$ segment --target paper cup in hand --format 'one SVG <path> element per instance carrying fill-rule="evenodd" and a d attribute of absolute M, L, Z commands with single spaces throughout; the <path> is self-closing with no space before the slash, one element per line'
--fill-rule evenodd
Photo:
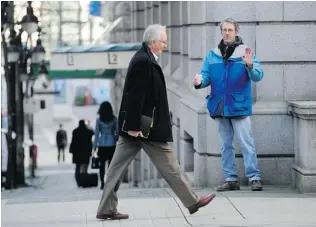
<path fill-rule="evenodd" d="M 201 84 L 202 80 L 202 75 L 198 74 L 197 74 L 194 76 L 193 83 L 196 87 L 197 86 Z"/>

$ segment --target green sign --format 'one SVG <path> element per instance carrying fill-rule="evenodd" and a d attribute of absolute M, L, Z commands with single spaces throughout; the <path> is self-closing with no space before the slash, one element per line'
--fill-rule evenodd
<path fill-rule="evenodd" d="M 50 70 L 49 73 L 49 78 L 52 79 L 83 79 L 85 78 L 90 79 L 94 78 L 103 79 L 111 79 L 115 78 L 116 72 L 118 70 L 114 69 L 105 69 L 101 70 L 54 70 Z"/>

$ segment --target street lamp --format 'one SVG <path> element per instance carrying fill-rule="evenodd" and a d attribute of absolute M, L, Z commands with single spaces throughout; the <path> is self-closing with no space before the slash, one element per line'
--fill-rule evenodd
<path fill-rule="evenodd" d="M 40 68 L 37 79 L 38 79 L 39 82 L 42 83 L 43 88 L 47 89 L 49 85 L 50 81 L 48 77 L 48 71 L 45 65 L 44 60 L 40 66 Z"/>
<path fill-rule="evenodd" d="M 20 54 L 20 50 L 18 44 L 17 46 L 17 41 L 16 32 L 12 29 L 11 28 L 10 35 L 10 40 L 9 45 L 7 49 L 8 57 L 8 63 L 15 63 L 19 60 Z"/>
<path fill-rule="evenodd" d="M 11 134 L 17 133 L 17 138 L 10 138 L 10 152 L 8 172 L 8 176 L 6 179 L 7 188 L 15 187 L 19 184 L 25 184 L 24 179 L 24 149 L 21 149 L 21 143 L 23 139 L 24 126 L 23 93 L 23 83 L 26 82 L 24 90 L 26 93 L 26 99 L 32 99 L 34 82 L 37 77 L 37 71 L 42 71 L 41 74 L 45 73 L 45 71 L 41 70 L 32 70 L 32 67 L 28 68 L 28 65 L 34 65 L 36 69 L 40 69 L 41 64 L 45 58 L 45 50 L 39 37 L 35 47 L 33 48 L 28 47 L 28 39 L 25 44 L 22 41 L 21 37 L 24 31 L 30 39 L 33 33 L 38 31 L 40 34 L 40 29 L 38 25 L 38 19 L 34 14 L 32 6 L 32 2 L 28 1 L 28 4 L 26 14 L 20 22 L 14 22 L 14 1 L 8 1 L 6 2 L 1 2 L 1 26 L 2 46 L 5 58 L 5 75 L 10 89 L 10 93 L 8 96 L 8 108 L 11 118 L 9 125 Z M 30 114 L 29 129 L 30 127 L 30 139 L 33 140 L 33 115 Z M 9 45 L 5 39 L 5 33 L 9 27 L 10 28 Z M 22 27 L 17 36 L 17 34 L 14 30 L 16 24 L 18 24 Z M 30 147 L 30 154 L 33 153 L 32 147 Z M 26 91 L 30 89 L 31 91 L 29 95 Z M 31 175 L 34 176 L 34 170 Z"/>
<path fill-rule="evenodd" d="M 22 28 L 25 31 L 30 35 L 38 30 L 38 18 L 34 15 L 32 6 L 32 2 L 30 1 L 28 1 L 27 14 L 23 17 L 21 22 Z"/>
<path fill-rule="evenodd" d="M 34 48 L 32 52 L 32 56 L 31 59 L 32 63 L 37 64 L 39 64 L 45 60 L 45 50 L 43 46 L 42 47 L 42 43 L 40 37 L 39 37 L 37 41 L 37 45 Z"/>
<path fill-rule="evenodd" d="M 45 65 L 45 63 L 46 62 L 42 61 L 42 64 L 41 64 L 38 76 L 41 77 L 47 77 L 48 75 L 48 71 Z"/>
<path fill-rule="evenodd" d="M 19 59 L 20 51 L 19 53 L 19 48 L 15 45 L 11 43 L 10 44 L 8 47 L 8 62 L 11 63 L 16 63 Z"/>
<path fill-rule="evenodd" d="M 2 24 L 1 32 L 3 32 L 8 28 L 9 28 L 12 23 L 13 23 L 12 18 L 12 8 L 10 8 L 10 5 L 14 3 L 7 1 L 1 1 L 1 26 Z"/>

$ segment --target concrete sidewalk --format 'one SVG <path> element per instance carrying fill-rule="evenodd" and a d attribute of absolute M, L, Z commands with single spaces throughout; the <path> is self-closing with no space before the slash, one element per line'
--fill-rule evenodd
<path fill-rule="evenodd" d="M 187 211 L 182 206 L 178 207 L 173 198 L 121 198 L 119 206 L 119 210 L 130 214 L 130 219 L 118 221 L 99 221 L 95 219 L 96 208 L 98 204 L 98 200 L 67 202 L 20 203 L 13 200 L 2 200 L 2 225 L 10 227 L 27 226 L 78 226 L 137 226 L 148 227 L 146 226 L 166 227 L 196 226 L 303 226 L 316 226 L 315 207 L 316 202 L 315 198 L 274 198 L 235 196 L 231 196 L 227 198 L 224 196 L 218 196 L 210 205 L 193 215 L 189 215 Z"/>
<path fill-rule="evenodd" d="M 23 226 L 41 226 L 45 227 L 52 226 L 103 226 L 116 227 L 120 226 L 165 227 L 174 227 L 190 226 L 190 222 L 193 226 L 285 226 L 315 226 L 316 221 L 315 216 L 315 200 L 308 202 L 297 199 L 282 199 L 278 200 L 279 205 L 270 199 L 253 199 L 253 203 L 257 202 L 262 204 L 254 206 L 254 207 L 246 203 L 247 198 L 237 198 L 233 199 L 234 207 L 226 198 L 220 197 L 215 200 L 210 206 L 191 216 L 185 211 L 186 220 L 172 198 L 168 198 L 124 199 L 120 200 L 119 209 L 130 214 L 130 219 L 118 221 L 99 221 L 95 219 L 95 211 L 98 201 L 93 200 L 89 201 L 46 203 L 20 204 L 8 203 L 2 207 L 2 226 L 14 227 Z M 235 210 L 235 205 L 239 211 Z"/>
<path fill-rule="evenodd" d="M 123 185 L 119 192 L 119 211 L 130 214 L 130 219 L 118 221 L 101 221 L 94 219 L 101 194 L 101 190 L 97 188 L 79 189 L 75 186 L 73 175 L 69 173 L 70 165 L 59 165 L 60 171 L 58 175 L 41 176 L 38 181 L 41 186 L 2 192 L 2 226 L 13 227 L 37 227 L 60 226 L 75 227 L 86 226 L 92 227 L 97 226 L 117 227 L 121 226 L 162 227 L 205 226 L 252 226 L 299 227 L 316 226 L 316 195 L 302 195 L 288 188 L 265 187 L 265 192 L 250 192 L 248 188 L 244 187 L 238 192 L 218 193 L 216 198 L 207 207 L 200 209 L 195 215 L 190 215 L 170 189 L 166 188 L 146 189 L 136 189 Z M 196 193 L 200 195 L 213 192 L 213 189 L 196 189 Z M 45 171 L 49 173 L 48 166 Z"/>
<path fill-rule="evenodd" d="M 241 191 L 233 192 L 217 193 L 217 197 L 206 207 L 191 216 L 169 188 L 158 188 L 142 189 L 130 188 L 128 184 L 122 184 L 118 193 L 119 197 L 119 211 L 130 215 L 130 219 L 118 221 L 100 221 L 95 219 L 96 211 L 102 191 L 98 188 L 77 188 L 74 178 L 74 166 L 71 162 L 71 157 L 67 156 L 67 164 L 57 164 L 55 149 L 46 148 L 41 154 L 39 162 L 39 167 L 36 173 L 38 178 L 29 182 L 34 187 L 22 188 L 10 191 L 1 192 L 2 226 L 9 227 L 50 227 L 61 226 L 74 227 L 87 226 L 91 227 L 98 226 L 117 227 L 122 226 L 137 227 L 173 227 L 196 226 L 214 226 L 218 227 L 225 226 L 233 227 L 242 226 L 257 227 L 261 226 L 286 227 L 307 227 L 316 226 L 316 194 L 298 194 L 295 190 L 286 187 L 282 188 L 270 186 L 266 186 L 262 192 L 251 192 L 248 187 L 242 187 Z M 214 191 L 211 187 L 203 189 L 194 189 L 198 195 L 205 195 Z"/>

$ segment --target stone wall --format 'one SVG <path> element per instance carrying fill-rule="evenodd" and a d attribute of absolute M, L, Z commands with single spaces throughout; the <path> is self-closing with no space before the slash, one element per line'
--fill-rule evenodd
<path fill-rule="evenodd" d="M 218 44 L 221 38 L 220 34 L 219 23 L 228 16 L 240 21 L 240 34 L 244 42 L 252 48 L 260 61 L 264 70 L 264 79 L 258 83 L 253 83 L 252 93 L 254 106 L 252 120 L 253 133 L 264 184 L 289 185 L 293 182 L 292 171 L 292 165 L 297 155 L 294 151 L 295 144 L 294 133 L 294 118 L 288 111 L 288 101 L 316 101 L 316 2 L 175 2 L 120 2 L 129 6 L 129 17 L 124 17 L 130 21 L 129 34 L 133 42 L 141 42 L 144 30 L 149 23 L 160 23 L 167 26 L 168 34 L 168 50 L 164 52 L 159 60 L 165 74 L 167 82 L 169 103 L 173 121 L 174 142 L 173 146 L 177 153 L 182 167 L 190 166 L 186 171 L 193 171 L 195 186 L 210 186 L 219 184 L 223 182 L 219 141 L 214 121 L 208 115 L 205 105 L 205 97 L 209 92 L 209 88 L 197 91 L 192 86 L 192 77 L 201 70 L 203 59 L 207 53 Z M 247 183 L 244 173 L 243 162 L 237 143 L 235 144 L 239 175 L 241 181 Z M 121 95 L 121 87 L 126 72 L 122 71 L 117 79 L 116 93 Z M 113 41 L 120 42 L 124 41 L 126 35 L 118 31 L 112 33 Z M 116 17 L 120 14 L 116 8 Z M 315 148 L 310 151 L 316 153 Z"/>

